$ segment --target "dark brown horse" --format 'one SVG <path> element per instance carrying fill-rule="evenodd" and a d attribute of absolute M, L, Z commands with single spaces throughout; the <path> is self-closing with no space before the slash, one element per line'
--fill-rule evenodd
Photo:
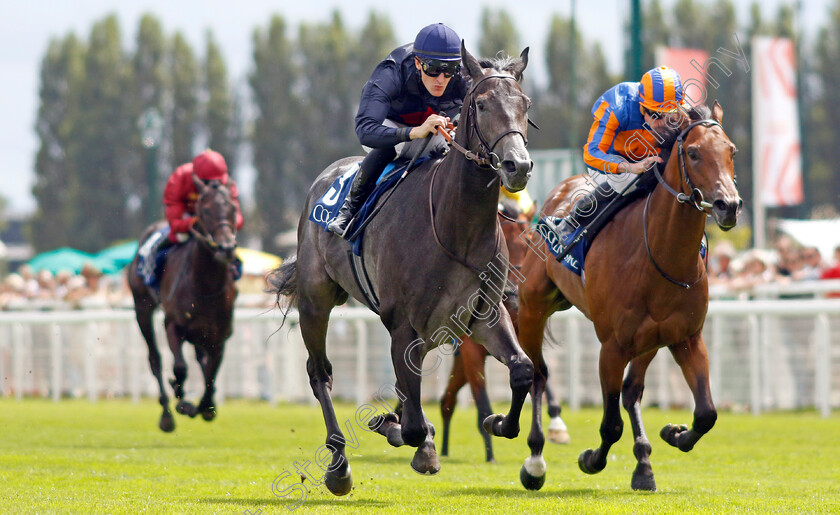
<path fill-rule="evenodd" d="M 454 358 L 447 387 L 440 401 L 443 426 L 441 451 L 441 455 L 448 456 L 450 424 L 457 401 L 458 391 L 468 382 L 478 413 L 478 429 L 485 443 L 486 461 L 494 462 L 491 437 L 483 428 L 483 421 L 491 414 L 492 410 L 486 388 L 485 369 L 485 359 L 489 354 L 486 349 L 471 338 L 465 336 Z M 508 248 L 511 270 L 505 290 L 505 298 L 503 302 L 511 317 L 514 327 L 518 332 L 518 281 L 511 277 L 514 269 L 520 270 L 528 247 L 524 240 L 529 231 L 529 216 L 522 211 L 517 202 L 508 199 L 501 203 L 499 209 L 501 229 Z M 570 437 L 560 416 L 561 408 L 547 383 L 545 391 L 551 423 L 549 427 L 549 440 L 558 443 L 568 443 Z"/>
<path fill-rule="evenodd" d="M 367 227 L 363 247 L 364 263 L 379 304 L 379 316 L 391 335 L 391 354 L 396 376 L 396 389 L 403 405 L 400 417 L 395 412 L 369 420 L 369 425 L 388 438 L 389 444 L 417 447 L 411 468 L 422 474 L 436 474 L 441 466 L 433 443 L 434 428 L 423 413 L 420 401 L 423 356 L 432 349 L 466 333 L 488 348 L 493 355 L 509 367 L 512 402 L 509 414 L 490 416 L 486 422 L 494 435 L 512 438 L 518 434 L 521 409 L 533 379 L 533 366 L 518 344 L 509 315 L 501 303 L 502 284 L 494 283 L 485 271 L 491 262 L 507 275 L 507 247 L 503 244 L 496 217 L 500 181 L 512 192 L 525 188 L 533 166 L 526 148 L 527 114 L 530 102 L 518 84 L 527 63 L 527 48 L 518 59 L 501 59 L 478 62 L 462 45 L 462 70 L 472 81 L 461 111 L 455 147 L 444 159 L 424 163 L 408 174 Z M 332 366 L 327 357 L 325 340 L 331 308 L 345 302 L 349 295 L 368 304 L 355 278 L 348 259 L 349 243 L 307 220 L 313 205 L 331 186 L 335 179 L 362 158 L 352 157 L 333 163 L 318 177 L 309 192 L 298 228 L 297 261 L 288 261 L 269 278 L 278 295 L 290 295 L 299 308 L 301 332 L 309 354 L 307 368 L 312 389 L 322 408 L 332 460 L 325 475 L 326 486 L 336 495 L 348 494 L 353 483 L 345 451 L 345 439 L 331 403 Z"/>
<path fill-rule="evenodd" d="M 619 401 L 629 413 L 634 439 L 634 452 L 638 462 L 631 481 L 632 489 L 656 490 L 649 457 L 652 448 L 643 428 L 640 408 L 646 369 L 659 348 L 668 347 L 681 369 L 695 400 L 693 427 L 669 424 L 660 432 L 664 441 L 686 452 L 714 425 L 717 415 L 710 393 L 707 351 L 701 334 L 708 305 L 708 281 L 704 263 L 699 254 L 708 215 L 725 231 L 734 227 L 742 203 L 734 181 L 734 146 L 720 126 L 723 110 L 716 101 L 712 111 L 702 105 L 674 124 L 679 133 L 658 185 L 649 195 L 635 201 L 604 227 L 592 244 L 585 262 L 585 282 L 553 258 L 529 252 L 522 267 L 525 280 L 520 287 L 520 343 L 535 363 L 536 373 L 532 393 L 534 416 L 528 441 L 532 452 L 519 474 L 525 488 L 540 489 L 545 479 L 545 463 L 541 455 L 544 443 L 539 416 L 545 369 L 541 347 L 546 320 L 553 312 L 575 306 L 593 321 L 601 345 L 599 368 L 603 399 L 600 448 L 583 451 L 578 464 L 585 473 L 596 474 L 606 466 L 609 447 L 620 439 L 623 428 Z M 590 188 L 580 175 L 562 183 L 549 194 L 543 213 L 570 212 L 569 199 L 582 188 Z M 622 383 L 623 373 L 629 362 L 629 370 Z"/>
<path fill-rule="evenodd" d="M 176 411 L 194 417 L 199 413 L 208 422 L 216 416 L 216 409 L 213 397 L 215 390 L 214 383 L 223 355 L 225 342 L 231 334 L 234 303 L 237 293 L 230 264 L 235 259 L 236 239 L 235 219 L 236 209 L 228 187 L 219 181 L 204 182 L 194 177 L 199 194 L 196 204 L 197 221 L 192 230 L 193 238 L 169 251 L 161 279 L 159 294 L 152 291 L 137 273 L 138 259 L 136 255 L 129 268 L 129 285 L 133 295 L 137 322 L 149 349 L 149 362 L 160 389 L 160 403 L 163 409 L 159 425 L 163 431 L 172 432 L 175 427 L 162 377 L 160 354 L 156 345 L 153 327 L 153 313 L 159 304 L 163 305 L 165 330 L 169 346 L 174 356 L 174 379 L 169 380 L 177 400 Z M 204 395 L 197 406 L 183 399 L 187 368 L 182 351 L 182 345 L 185 340 L 192 343 L 204 376 L 205 388 Z M 140 240 L 141 244 L 157 229 L 164 224 L 158 223 L 146 230 Z"/>

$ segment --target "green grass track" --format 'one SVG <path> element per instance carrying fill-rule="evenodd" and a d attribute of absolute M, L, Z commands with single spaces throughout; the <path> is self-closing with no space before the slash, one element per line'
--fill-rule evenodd
<path fill-rule="evenodd" d="M 160 408 L 153 399 L 134 404 L 126 400 L 84 401 L 16 400 L 0 398 L 0 513 L 236 513 L 240 514 L 299 513 L 652 513 L 840 513 L 840 416 L 822 418 L 814 412 L 774 413 L 759 415 L 721 413 L 715 427 L 689 454 L 670 447 L 657 436 L 660 428 L 668 422 L 691 423 L 690 412 L 648 409 L 643 413 L 654 451 L 651 456 L 658 492 L 633 492 L 629 486 L 633 467 L 632 436 L 626 414 L 624 436 L 612 449 L 606 470 L 590 477 L 579 470 L 576 459 L 581 451 L 599 444 L 600 409 L 563 412 L 573 442 L 565 447 L 546 443 L 547 482 L 539 492 L 527 491 L 519 484 L 519 470 L 528 453 L 527 434 L 530 423 L 530 406 L 526 404 L 520 436 L 514 440 L 494 439 L 497 464 L 486 465 L 472 407 L 456 410 L 449 457 L 442 457 L 442 471 L 434 477 L 420 476 L 410 469 L 413 448 L 391 448 L 381 436 L 360 430 L 355 421 L 353 404 L 338 404 L 338 419 L 351 425 L 359 447 L 348 451 L 354 482 L 353 492 L 340 498 L 306 480 L 306 499 L 296 507 L 305 490 L 291 487 L 300 480 L 294 464 L 310 460 L 310 473 L 321 472 L 313 460 L 326 435 L 318 406 L 282 405 L 274 408 L 263 402 L 230 401 L 220 406 L 218 418 L 211 423 L 176 415 L 176 432 L 164 435 L 157 427 Z M 436 405 L 424 408 L 439 432 L 436 441 L 440 449 L 440 413 Z M 272 482 L 288 470 L 274 490 L 291 493 L 286 499 L 273 494 Z"/>

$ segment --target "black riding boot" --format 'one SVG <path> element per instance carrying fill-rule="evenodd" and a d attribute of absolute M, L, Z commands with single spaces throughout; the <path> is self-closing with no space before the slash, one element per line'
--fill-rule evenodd
<path fill-rule="evenodd" d="M 617 192 L 607 185 L 601 185 L 588 193 L 582 198 L 577 201 L 573 207 L 570 214 L 563 218 L 556 221 L 552 220 L 555 226 L 555 230 L 562 239 L 571 234 L 580 227 L 589 225 L 604 209 L 608 205 L 618 196 Z M 599 218 L 599 226 L 603 226 L 600 222 L 612 217 L 610 215 L 606 215 Z M 610 210 L 614 213 L 614 208 L 616 204 L 623 203 L 619 200 L 612 205 Z M 598 229 L 593 227 L 589 230 L 590 235 L 593 231 L 592 229 Z"/>
<path fill-rule="evenodd" d="M 371 150 L 362 162 L 359 170 L 355 176 L 349 192 L 338 214 L 328 225 L 328 229 L 344 239 L 348 236 L 347 232 L 353 219 L 365 201 L 376 185 L 376 181 L 386 166 L 395 156 L 394 147 Z"/>

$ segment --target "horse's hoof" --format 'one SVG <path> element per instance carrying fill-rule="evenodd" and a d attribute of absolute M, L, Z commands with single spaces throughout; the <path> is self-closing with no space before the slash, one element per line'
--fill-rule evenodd
<path fill-rule="evenodd" d="M 592 459 L 595 453 L 594 449 L 587 449 L 580 454 L 578 462 L 580 468 L 584 473 L 591 474 L 595 474 L 600 472 L 605 468 L 606 462 L 602 465 L 598 466 L 598 464 L 591 464 Z"/>
<path fill-rule="evenodd" d="M 656 491 L 656 487 L 653 472 L 643 473 L 634 472 L 631 482 L 631 487 L 633 490 Z"/>
<path fill-rule="evenodd" d="M 502 426 L 505 420 L 505 415 L 501 414 L 493 414 L 484 419 L 482 426 L 483 428 L 489 435 L 505 437 L 509 439 L 515 438 L 518 434 L 519 431 L 517 427 L 512 434 L 507 434 L 503 432 Z"/>
<path fill-rule="evenodd" d="M 197 411 L 196 407 L 192 404 L 188 402 L 184 401 L 179 401 L 176 406 L 176 411 L 180 414 L 189 416 L 192 418 L 197 415 Z"/>
<path fill-rule="evenodd" d="M 411 463 L 411 466 L 414 471 L 422 475 L 435 475 L 440 471 L 441 467 L 434 445 L 430 440 L 422 444 L 416 451 Z"/>
<path fill-rule="evenodd" d="M 215 406 L 201 411 L 202 418 L 206 421 L 210 421 L 214 420 L 217 414 Z"/>
<path fill-rule="evenodd" d="M 175 428 L 175 424 L 174 419 L 170 413 L 162 415 L 159 423 L 159 427 L 162 431 L 167 432 L 173 432 Z"/>
<path fill-rule="evenodd" d="M 672 446 L 680 449 L 686 452 L 692 449 L 690 448 L 685 449 L 680 446 L 679 436 L 689 430 L 688 425 L 667 424 L 660 432 L 660 437 L 666 442 Z"/>
<path fill-rule="evenodd" d="M 337 496 L 342 496 L 348 494 L 352 488 L 352 477 L 349 465 L 348 465 L 344 476 L 340 477 L 328 470 L 325 475 L 325 483 L 330 492 Z"/>
<path fill-rule="evenodd" d="M 532 456 L 526 459 L 520 470 L 520 480 L 523 486 L 529 490 L 537 490 L 541 489 L 545 482 L 546 474 L 546 464 L 542 456 Z"/>
<path fill-rule="evenodd" d="M 548 440 L 557 444 L 570 444 L 570 437 L 566 425 L 559 416 L 551 418 L 551 420 L 548 429 Z"/>
<path fill-rule="evenodd" d="M 380 430 L 385 426 L 391 424 L 399 424 L 399 420 L 398 416 L 394 412 L 377 415 L 371 418 L 368 422 L 368 428 L 373 431 L 378 433 L 383 434 Z"/>
<path fill-rule="evenodd" d="M 548 435 L 548 440 L 556 444 L 570 444 L 570 436 L 568 431 L 550 430 L 549 428 Z"/>

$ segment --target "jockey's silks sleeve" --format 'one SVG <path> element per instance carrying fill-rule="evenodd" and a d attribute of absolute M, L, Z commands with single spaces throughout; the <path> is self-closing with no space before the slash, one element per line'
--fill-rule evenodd
<path fill-rule="evenodd" d="M 659 136 L 653 133 L 645 123 L 639 107 L 638 83 L 625 82 L 617 85 L 606 92 L 594 103 L 592 110 L 593 120 L 583 152 L 584 161 L 587 166 L 596 170 L 608 173 L 620 173 L 628 170 L 620 164 L 628 162 L 635 162 L 659 153 Z"/>

